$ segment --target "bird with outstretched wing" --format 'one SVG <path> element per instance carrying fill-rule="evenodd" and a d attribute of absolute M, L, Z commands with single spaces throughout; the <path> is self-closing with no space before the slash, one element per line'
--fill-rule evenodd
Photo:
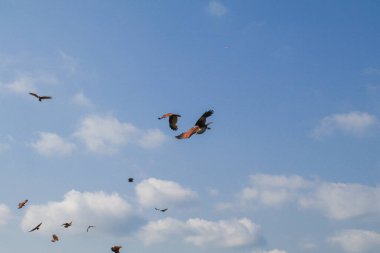
<path fill-rule="evenodd" d="M 50 96 L 39 96 L 38 94 L 30 92 L 29 94 L 35 97 L 41 102 L 43 100 L 48 99 L 52 99 L 52 97 Z"/>
<path fill-rule="evenodd" d="M 169 126 L 172 130 L 176 131 L 178 128 L 176 124 L 177 124 L 178 118 L 179 117 L 181 117 L 181 115 L 172 113 L 167 113 L 158 118 L 159 120 L 169 117 Z"/>
<path fill-rule="evenodd" d="M 28 232 L 32 232 L 36 230 L 40 230 L 39 229 L 42 224 L 42 222 L 35 227 Z"/>
<path fill-rule="evenodd" d="M 206 123 L 208 117 L 209 117 L 215 112 L 212 110 L 208 110 L 200 117 L 192 128 L 191 128 L 186 132 L 179 134 L 181 135 L 174 136 L 178 139 L 186 139 L 190 138 L 193 134 L 203 134 L 206 130 L 211 129 L 208 125 L 209 125 L 213 122 Z"/>
<path fill-rule="evenodd" d="M 19 203 L 18 205 L 18 209 L 19 209 L 23 208 L 28 201 L 28 199 L 25 199 L 25 200 Z"/>

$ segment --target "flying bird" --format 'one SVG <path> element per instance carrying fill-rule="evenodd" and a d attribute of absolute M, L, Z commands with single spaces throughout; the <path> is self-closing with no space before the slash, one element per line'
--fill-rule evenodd
<path fill-rule="evenodd" d="M 25 199 L 25 200 L 19 203 L 18 205 L 18 209 L 20 209 L 25 206 L 25 205 L 28 201 L 28 199 Z"/>
<path fill-rule="evenodd" d="M 40 230 L 39 229 L 42 224 L 42 221 L 41 223 L 36 226 L 36 227 L 29 231 L 30 232 L 32 232 L 36 230 Z"/>
<path fill-rule="evenodd" d="M 60 240 L 59 239 L 57 235 L 55 233 L 54 235 L 53 233 L 51 242 L 55 242 Z"/>
<path fill-rule="evenodd" d="M 128 182 L 132 183 L 133 181 L 134 183 L 134 178 L 128 178 Z"/>
<path fill-rule="evenodd" d="M 168 208 L 162 209 L 156 208 L 154 209 L 162 212 L 164 212 L 168 210 Z"/>
<path fill-rule="evenodd" d="M 191 128 L 186 132 L 179 134 L 181 135 L 174 136 L 178 139 L 186 139 L 190 138 L 193 134 L 203 134 L 206 130 L 211 129 L 209 126 L 212 122 L 206 123 L 207 118 L 213 114 L 215 112 L 212 110 L 208 110 L 210 111 L 207 111 L 200 117 L 192 128 Z"/>
<path fill-rule="evenodd" d="M 37 98 L 38 98 L 38 99 L 40 102 L 45 99 L 52 99 L 52 97 L 50 96 L 39 96 L 38 94 L 30 92 L 29 94 Z"/>
<path fill-rule="evenodd" d="M 119 253 L 119 250 L 123 247 L 121 246 L 113 246 L 111 249 L 111 251 L 115 253 Z"/>
<path fill-rule="evenodd" d="M 158 118 L 159 120 L 169 117 L 169 126 L 172 130 L 176 131 L 178 128 L 176 124 L 178 120 L 178 117 L 181 117 L 181 115 L 171 113 L 167 113 Z"/>
<path fill-rule="evenodd" d="M 66 228 L 70 227 L 72 225 L 72 221 L 69 223 L 65 223 L 60 226 L 64 226 Z"/>
<path fill-rule="evenodd" d="M 90 225 L 89 227 L 88 225 L 87 232 L 88 232 L 90 228 L 96 227 L 92 225 Z"/>

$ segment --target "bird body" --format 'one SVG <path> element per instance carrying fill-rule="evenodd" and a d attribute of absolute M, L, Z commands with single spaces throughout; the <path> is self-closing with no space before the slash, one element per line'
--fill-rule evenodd
<path fill-rule="evenodd" d="M 25 205 L 28 201 L 28 199 L 25 199 L 25 200 L 19 203 L 18 205 L 18 209 L 20 209 L 25 206 Z"/>
<path fill-rule="evenodd" d="M 158 118 L 159 120 L 169 117 L 169 126 L 172 130 L 176 131 L 178 128 L 176 124 L 178 120 L 178 117 L 181 117 L 181 115 L 172 113 L 167 113 Z"/>
<path fill-rule="evenodd" d="M 52 99 L 52 97 L 50 96 L 39 96 L 38 94 L 30 92 L 29 94 L 37 98 L 38 98 L 39 101 L 42 102 L 42 100 L 47 99 Z"/>
<path fill-rule="evenodd" d="M 60 240 L 59 239 L 57 235 L 55 233 L 54 235 L 53 233 L 51 242 L 55 242 Z"/>
<path fill-rule="evenodd" d="M 128 178 L 128 182 L 132 183 L 133 181 L 134 183 L 134 178 Z"/>
<path fill-rule="evenodd" d="M 70 227 L 72 225 L 72 221 L 69 223 L 65 223 L 61 225 L 64 226 L 66 228 Z"/>
<path fill-rule="evenodd" d="M 36 230 L 40 230 L 39 229 L 42 224 L 42 222 L 35 227 L 28 232 L 32 232 Z"/>
<path fill-rule="evenodd" d="M 119 253 L 119 252 L 122 247 L 123 246 L 113 246 L 112 248 L 111 246 L 111 251 L 115 253 Z"/>
<path fill-rule="evenodd" d="M 164 212 L 168 210 L 168 208 L 162 209 L 156 208 L 154 209 L 162 212 Z"/>
<path fill-rule="evenodd" d="M 210 111 L 207 111 L 200 117 L 192 128 L 191 128 L 186 132 L 179 134 L 181 135 L 174 136 L 178 139 L 186 139 L 190 138 L 193 134 L 203 134 L 206 130 L 211 129 L 209 126 L 212 122 L 206 123 L 207 118 L 213 114 L 215 112 L 212 110 L 208 110 Z"/>

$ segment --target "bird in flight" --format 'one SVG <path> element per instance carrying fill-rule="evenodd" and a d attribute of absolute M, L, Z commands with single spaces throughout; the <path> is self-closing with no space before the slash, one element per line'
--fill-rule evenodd
<path fill-rule="evenodd" d="M 42 224 L 42 222 L 39 224 L 34 228 L 29 231 L 30 232 L 32 232 L 36 230 L 40 230 L 39 229 Z"/>
<path fill-rule="evenodd" d="M 38 98 L 38 99 L 40 102 L 45 99 L 52 99 L 52 97 L 50 96 L 39 96 L 38 94 L 30 92 L 29 94 L 37 98 Z"/>
<path fill-rule="evenodd" d="M 55 242 L 60 240 L 59 239 L 57 235 L 55 233 L 54 235 L 53 233 L 51 242 Z"/>
<path fill-rule="evenodd" d="M 111 251 L 115 253 L 119 253 L 119 252 L 122 247 L 123 246 L 113 246 L 112 248 L 111 246 Z"/>
<path fill-rule="evenodd" d="M 132 183 L 133 181 L 134 183 L 134 178 L 128 178 L 128 182 Z"/>
<path fill-rule="evenodd" d="M 190 138 L 193 134 L 202 134 L 208 129 L 212 129 L 207 125 L 209 125 L 213 122 L 206 123 L 207 118 L 213 114 L 215 112 L 212 110 L 208 110 L 210 111 L 206 111 L 197 121 L 193 127 L 188 130 L 188 131 L 176 136 L 177 139 L 186 139 Z"/>
<path fill-rule="evenodd" d="M 89 227 L 88 225 L 87 232 L 88 232 L 90 228 L 94 228 L 96 226 L 91 225 Z"/>
<path fill-rule="evenodd" d="M 20 209 L 25 206 L 25 205 L 28 201 L 28 199 L 25 199 L 25 200 L 19 203 L 18 205 L 18 209 Z"/>
<path fill-rule="evenodd" d="M 159 211 L 164 212 L 168 210 L 168 208 L 163 209 L 155 208 L 155 210 Z"/>
<path fill-rule="evenodd" d="M 178 128 L 176 124 L 178 120 L 178 117 L 181 117 L 181 115 L 171 113 L 167 113 L 158 118 L 159 120 L 169 117 L 169 126 L 172 130 L 176 131 Z"/>
<path fill-rule="evenodd" d="M 70 227 L 72 225 L 72 221 L 69 223 L 67 223 L 67 222 L 61 225 L 62 226 L 64 226 L 66 228 Z"/>

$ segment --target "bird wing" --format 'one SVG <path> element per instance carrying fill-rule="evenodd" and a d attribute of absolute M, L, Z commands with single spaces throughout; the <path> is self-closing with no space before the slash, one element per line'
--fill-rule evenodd
<path fill-rule="evenodd" d="M 186 132 L 182 133 L 180 135 L 174 136 L 178 139 L 185 139 L 189 138 L 200 129 L 199 126 L 195 126 L 191 128 Z"/>
<path fill-rule="evenodd" d="M 166 209 L 163 209 L 160 211 L 164 212 L 168 210 L 168 208 L 164 208 Z"/>
<path fill-rule="evenodd" d="M 52 97 L 50 96 L 42 96 L 38 98 L 42 100 L 43 99 L 52 99 Z"/>
<path fill-rule="evenodd" d="M 208 110 L 210 111 L 207 111 L 199 118 L 195 124 L 195 125 L 200 127 L 201 128 L 206 126 L 206 118 L 212 115 L 215 112 L 212 110 Z"/>
<path fill-rule="evenodd" d="M 167 114 L 163 114 L 161 117 L 157 118 L 160 120 L 163 119 L 167 117 L 169 117 L 174 114 L 170 113 L 165 113 Z"/>
<path fill-rule="evenodd" d="M 39 96 L 35 93 L 30 92 L 29 94 L 36 97 L 37 98 L 39 98 Z"/>
<path fill-rule="evenodd" d="M 29 200 L 25 200 L 21 202 L 18 204 L 18 209 L 22 208 L 24 205 L 25 207 L 25 205 L 28 201 Z"/>
<path fill-rule="evenodd" d="M 178 120 L 178 117 L 182 117 L 180 115 L 174 114 L 170 116 L 169 119 L 169 125 L 172 130 L 176 131 L 178 128 L 176 124 Z"/>
<path fill-rule="evenodd" d="M 36 227 L 29 231 L 30 232 L 34 231 L 38 229 L 40 229 L 38 228 L 42 225 L 42 221 L 41 223 L 36 226 Z"/>

